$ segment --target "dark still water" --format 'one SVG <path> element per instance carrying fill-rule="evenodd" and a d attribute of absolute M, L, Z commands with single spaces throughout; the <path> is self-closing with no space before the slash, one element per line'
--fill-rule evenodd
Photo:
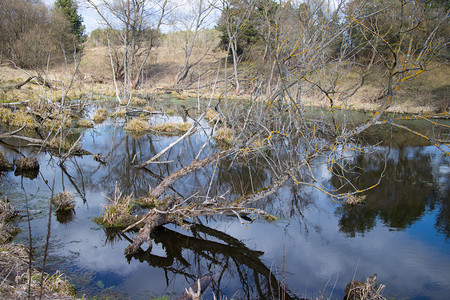
<path fill-rule="evenodd" d="M 365 204 L 349 207 L 337 203 L 316 189 L 288 184 L 256 206 L 278 217 L 277 221 L 269 223 L 261 218 L 250 224 L 241 224 L 235 216 L 224 216 L 201 219 L 202 225 L 192 226 L 190 231 L 174 226 L 159 229 L 152 236 L 154 243 L 152 251 L 143 251 L 132 257 L 126 257 L 123 252 L 133 235 L 129 233 L 125 236 L 110 234 L 92 220 L 101 215 L 117 184 L 123 194 L 144 195 L 150 186 L 156 186 L 161 178 L 177 170 L 193 158 L 205 140 L 200 129 L 159 160 L 172 162 L 150 165 L 147 170 L 134 169 L 132 163 L 145 161 L 178 138 L 148 134 L 137 138 L 127 134 L 120 123 L 104 123 L 86 131 L 82 141 L 84 150 L 104 155 L 105 164 L 95 161 L 91 155 L 69 158 L 62 169 L 58 164 L 59 159 L 47 153 L 39 153 L 40 173 L 35 179 L 17 176 L 12 172 L 3 174 L 0 191 L 20 210 L 25 210 L 27 198 L 32 215 L 31 227 L 37 267 L 41 263 L 47 225 L 49 200 L 54 179 L 55 193 L 65 190 L 72 191 L 76 200 L 75 215 L 69 218 L 52 214 L 48 271 L 59 269 L 75 284 L 80 296 L 107 295 L 135 299 L 166 296 L 175 297 L 202 275 L 212 274 L 214 281 L 204 299 L 212 299 L 212 293 L 235 299 L 275 299 L 280 286 L 286 285 L 285 299 L 322 297 L 342 300 L 345 286 L 353 279 L 361 281 L 377 272 L 378 282 L 387 285 L 384 295 L 388 297 L 420 299 L 448 299 L 450 292 L 450 159 L 434 147 L 409 145 L 377 146 L 359 156 L 349 156 L 348 161 L 362 170 L 353 183 L 359 187 L 374 185 L 385 168 L 382 182 L 377 188 L 367 191 Z M 243 163 L 223 161 L 216 168 L 214 164 L 179 180 L 168 193 L 187 197 L 197 192 L 235 196 L 265 185 L 271 181 L 267 171 Z M 333 186 L 340 182 L 324 163 L 316 166 L 315 175 L 322 185 Z M 15 241 L 28 244 L 27 225 L 24 218 L 16 224 L 23 229 Z M 17 152 L 6 146 L 1 146 L 9 160 L 19 157 Z M 18 148 L 25 155 L 31 154 L 30 148 Z M 216 150 L 205 148 L 203 158 Z M 216 179 L 210 188 L 211 177 Z"/>

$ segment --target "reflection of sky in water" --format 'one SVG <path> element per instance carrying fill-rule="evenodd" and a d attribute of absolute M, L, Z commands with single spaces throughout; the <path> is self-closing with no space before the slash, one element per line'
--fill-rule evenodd
<path fill-rule="evenodd" d="M 279 221 L 268 223 L 258 220 L 254 224 L 242 225 L 234 217 L 217 217 L 205 221 L 208 225 L 244 242 L 248 249 L 265 252 L 259 259 L 280 279 L 283 260 L 283 242 L 286 256 L 286 283 L 290 290 L 300 297 L 316 298 L 324 290 L 324 297 L 342 298 L 345 285 L 353 278 L 360 280 L 377 272 L 379 282 L 387 285 L 385 295 L 412 297 L 420 296 L 444 300 L 450 293 L 450 247 L 445 235 L 436 230 L 436 220 L 440 212 L 449 205 L 449 158 L 438 159 L 438 152 L 429 147 L 390 149 L 388 160 L 395 167 L 399 162 L 399 157 L 413 161 L 424 160 L 429 173 L 421 176 L 427 179 L 429 189 L 423 193 L 426 210 L 404 229 L 391 226 L 380 218 L 377 206 L 367 208 L 375 211 L 375 226 L 351 236 L 341 231 L 339 204 L 331 201 L 327 196 L 312 188 L 297 190 L 297 197 L 294 202 L 293 189 L 287 185 L 259 206 L 280 217 Z M 111 244 L 106 241 L 104 230 L 91 220 L 100 215 L 116 183 L 122 189 L 138 194 L 146 192 L 149 183 L 154 185 L 159 181 L 152 175 L 137 171 L 128 165 L 134 158 L 138 162 L 144 161 L 176 139 L 155 135 L 134 139 L 124 134 L 119 124 L 116 128 L 104 123 L 86 132 L 83 141 L 86 150 L 107 156 L 108 165 L 101 165 L 88 156 L 67 160 L 66 168 L 79 188 L 86 192 L 86 204 L 57 166 L 57 158 L 47 164 L 48 155 L 40 154 L 42 176 L 51 184 L 55 175 L 55 192 L 62 191 L 64 187 L 76 195 L 76 215 L 74 221 L 62 225 L 53 218 L 50 251 L 50 265 L 52 269 L 57 267 L 71 275 L 85 272 L 92 274 L 98 290 L 112 286 L 135 297 L 146 295 L 155 296 L 182 291 L 192 283 L 190 279 L 133 259 L 128 262 L 123 253 L 128 243 L 125 239 Z M 33 212 L 32 229 L 38 254 L 41 250 L 46 232 L 49 188 L 39 176 L 36 180 L 23 179 L 31 209 L 43 212 Z M 194 134 L 173 149 L 160 160 L 175 160 L 170 164 L 150 165 L 149 169 L 155 174 L 163 176 L 180 168 L 181 162 L 188 162 L 203 143 L 204 139 Z M 174 185 L 175 190 L 185 196 L 208 185 L 214 169 L 211 165 Z M 198 276 L 209 272 L 220 273 L 221 264 L 207 268 L 208 261 L 195 255 L 192 250 L 184 249 L 182 255 L 192 265 L 186 266 L 175 260 L 172 266 Z M 2 179 L 1 191 L 20 209 L 26 208 L 20 185 L 20 178 L 8 173 Z M 221 287 L 229 297 L 242 288 L 234 268 L 230 267 L 230 271 L 225 273 Z M 333 177 L 325 163 L 314 166 L 316 177 L 325 185 Z M 223 185 L 230 188 L 234 185 L 226 182 L 226 172 L 231 172 L 229 177 L 244 176 L 239 166 L 222 172 Z M 160 244 L 155 244 L 151 254 L 165 256 L 165 251 Z M 369 161 L 365 170 L 379 170 L 379 161 Z M 23 242 L 27 239 L 26 224 L 20 223 L 23 231 L 17 238 Z M 189 232 L 170 226 L 184 235 L 191 236 Z M 202 157 L 209 155 L 213 149 L 207 147 Z M 261 176 L 260 182 L 267 184 L 268 177 Z M 8 157 L 15 156 L 6 150 Z M 382 146 L 378 151 L 387 151 Z M 298 208 L 292 208 L 295 201 Z"/>

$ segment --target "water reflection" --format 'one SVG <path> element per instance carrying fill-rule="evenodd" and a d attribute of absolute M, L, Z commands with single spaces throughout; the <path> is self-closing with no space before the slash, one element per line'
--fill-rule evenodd
<path fill-rule="evenodd" d="M 378 179 L 379 175 L 385 169 L 381 188 L 372 189 L 366 193 L 366 203 L 356 206 L 339 206 L 336 210 L 335 214 L 340 217 L 339 226 L 341 231 L 351 236 L 369 231 L 376 225 L 376 220 L 380 219 L 386 226 L 394 230 L 402 230 L 411 226 L 425 215 L 428 211 L 439 210 L 438 216 L 442 216 L 450 200 L 448 190 L 448 173 L 439 171 L 449 166 L 449 159 L 444 157 L 438 160 L 435 156 L 439 154 L 428 153 L 424 147 L 418 147 L 410 148 L 403 147 L 396 149 L 383 148 L 378 150 L 385 155 L 361 154 L 354 158 L 353 163 L 361 169 L 362 173 L 357 178 L 353 178 L 353 183 L 358 187 L 372 186 Z M 438 218 L 435 225 L 448 236 L 448 223 L 449 218 Z M 340 181 L 335 175 L 330 182 Z M 440 187 L 436 189 L 438 182 Z M 385 160 L 380 159 L 384 156 Z"/>
<path fill-rule="evenodd" d="M 144 195 L 150 186 L 155 186 L 165 177 L 190 162 L 205 140 L 201 132 L 196 133 L 174 147 L 159 160 L 167 163 L 150 164 L 146 169 L 136 169 L 132 165 L 145 161 L 177 138 L 148 134 L 138 137 L 129 135 L 123 131 L 123 123 L 104 123 L 86 131 L 83 140 L 83 148 L 94 154 L 100 153 L 102 160 L 97 160 L 91 155 L 71 157 L 62 165 L 49 154 L 39 153 L 41 175 L 32 180 L 13 176 L 9 172 L 2 180 L 2 193 L 9 196 L 20 209 L 25 207 L 18 183 L 22 179 L 32 195 L 29 208 L 48 212 L 50 190 L 45 181 L 50 182 L 55 176 L 55 191 L 70 190 L 76 195 L 76 214 L 64 216 L 56 215 L 52 227 L 52 256 L 65 259 L 54 265 L 70 275 L 84 271 L 93 274 L 94 284 L 80 283 L 77 287 L 83 294 L 93 285 L 118 289 L 134 298 L 180 293 L 200 276 L 210 273 L 214 275 L 213 293 L 230 297 L 237 292 L 242 299 L 271 299 L 280 297 L 284 281 L 287 300 L 301 297 L 314 298 L 320 295 L 342 298 L 345 285 L 355 276 L 360 279 L 377 272 L 382 283 L 387 284 L 387 293 L 408 297 L 427 296 L 437 299 L 443 298 L 450 293 L 448 269 L 450 265 L 449 228 L 450 211 L 449 186 L 449 157 L 442 157 L 431 147 L 383 146 L 361 155 L 349 155 L 346 162 L 351 171 L 347 174 L 358 188 L 374 185 L 384 170 L 384 176 L 379 187 L 368 191 L 365 204 L 352 207 L 333 202 L 330 198 L 314 189 L 300 186 L 286 185 L 273 195 L 254 205 L 280 218 L 273 224 L 258 219 L 252 224 L 244 226 L 231 217 L 201 219 L 207 226 L 194 224 L 189 231 L 173 226 L 161 228 L 153 233 L 152 238 L 156 244 L 151 251 L 145 249 L 131 257 L 124 257 L 123 251 L 129 243 L 129 236 L 103 230 L 92 222 L 92 218 L 99 216 L 116 184 L 124 194 Z M 272 180 L 262 161 L 252 160 L 245 162 L 230 159 L 194 172 L 173 185 L 168 193 L 186 197 L 195 193 L 216 195 L 226 193 L 230 200 L 265 186 Z M 325 184 L 340 186 L 343 178 L 338 176 L 326 164 L 315 166 L 317 175 Z M 36 214 L 32 221 L 33 235 L 37 238 L 36 248 L 42 247 L 47 220 L 45 214 Z M 205 148 L 200 158 L 208 156 L 216 149 L 212 145 Z M 10 149 L 4 148 L 11 160 L 19 154 Z M 22 226 L 25 231 L 18 238 L 26 241 L 26 227 Z M 23 150 L 27 156 L 32 150 Z"/>

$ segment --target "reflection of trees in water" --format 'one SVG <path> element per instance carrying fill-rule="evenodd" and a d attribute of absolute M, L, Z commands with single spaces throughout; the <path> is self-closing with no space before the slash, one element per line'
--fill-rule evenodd
<path fill-rule="evenodd" d="M 401 148 L 386 160 L 386 169 L 380 186 L 367 192 L 366 202 L 355 207 L 347 206 L 341 206 L 337 208 L 336 213 L 341 218 L 339 224 L 341 231 L 353 236 L 357 233 L 363 234 L 375 226 L 377 216 L 386 226 L 397 229 L 403 229 L 413 224 L 423 216 L 428 208 L 432 209 L 437 201 L 445 203 L 444 199 L 440 199 L 436 192 L 436 187 L 432 185 L 434 175 L 432 171 L 433 160 L 431 156 L 425 153 L 423 148 Z M 361 168 L 361 174 L 354 179 L 353 183 L 358 188 L 370 186 L 376 182 L 384 168 L 384 161 L 376 156 L 362 154 L 354 160 L 354 165 Z M 336 176 L 331 180 L 335 185 L 339 180 Z M 448 218 L 442 217 L 440 223 L 445 223 Z M 441 204 L 441 216 L 445 206 Z"/>
<path fill-rule="evenodd" d="M 299 299 L 287 290 L 283 292 L 282 283 L 278 280 L 273 271 L 266 266 L 261 260 L 263 252 L 252 250 L 246 247 L 244 243 L 225 233 L 202 225 L 195 224 L 191 226 L 192 236 L 185 235 L 169 229 L 161 227 L 152 232 L 151 238 L 157 243 L 161 243 L 167 256 L 154 255 L 149 251 L 141 250 L 129 257 L 147 263 L 152 266 L 164 269 L 166 273 L 167 284 L 169 284 L 168 273 L 183 277 L 192 282 L 203 275 L 213 273 L 212 287 L 217 297 L 223 294 L 222 285 L 227 288 L 226 280 L 230 277 L 237 277 L 241 284 L 240 290 L 244 298 L 251 299 L 281 299 L 282 295 L 286 299 Z M 192 258 L 190 253 L 195 254 Z"/>
<path fill-rule="evenodd" d="M 450 217 L 450 203 L 449 199 L 446 199 L 440 203 L 440 209 L 438 215 L 437 214 L 436 224 L 435 226 L 438 231 L 439 232 L 445 235 L 448 240 L 450 237 L 450 221 L 449 223 Z"/>

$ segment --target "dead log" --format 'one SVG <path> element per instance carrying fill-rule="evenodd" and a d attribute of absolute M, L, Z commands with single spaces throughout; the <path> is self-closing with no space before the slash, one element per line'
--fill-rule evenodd
<path fill-rule="evenodd" d="M 170 223 L 181 224 L 184 219 L 195 218 L 201 216 L 208 216 L 233 213 L 242 221 L 240 217 L 241 214 L 252 214 L 265 215 L 264 211 L 257 209 L 245 207 L 241 205 L 257 201 L 266 197 L 274 193 L 287 182 L 290 176 L 286 175 L 281 177 L 269 186 L 261 189 L 253 194 L 240 198 L 234 202 L 224 201 L 228 204 L 218 204 L 218 200 L 214 199 L 207 204 L 192 204 L 183 206 L 176 204 L 176 198 L 168 196 L 160 207 L 151 210 L 137 222 L 126 228 L 123 233 L 142 223 L 145 224 L 135 237 L 132 244 L 125 249 L 125 253 L 129 255 L 137 252 L 145 241 L 147 241 L 151 249 L 152 243 L 150 239 L 150 235 L 154 228 Z M 153 190 L 148 194 L 151 194 L 155 191 Z M 211 207 L 210 203 L 215 203 Z M 169 175 L 163 182 L 170 177 Z M 187 174 L 185 172 L 183 176 Z"/>
<path fill-rule="evenodd" d="M 31 76 L 23 82 L 15 86 L 16 89 L 21 89 L 21 87 L 22 87 L 28 83 L 33 80 L 37 83 L 45 86 L 50 89 L 54 89 L 54 88 L 49 82 L 45 80 L 40 76 Z"/>
<path fill-rule="evenodd" d="M 181 178 L 194 171 L 206 166 L 211 163 L 218 160 L 222 159 L 236 152 L 234 149 L 229 149 L 214 154 L 201 160 L 194 160 L 188 165 L 173 173 L 167 177 L 154 189 L 149 192 L 148 197 L 153 198 L 158 198 L 164 193 L 167 188 Z"/>

